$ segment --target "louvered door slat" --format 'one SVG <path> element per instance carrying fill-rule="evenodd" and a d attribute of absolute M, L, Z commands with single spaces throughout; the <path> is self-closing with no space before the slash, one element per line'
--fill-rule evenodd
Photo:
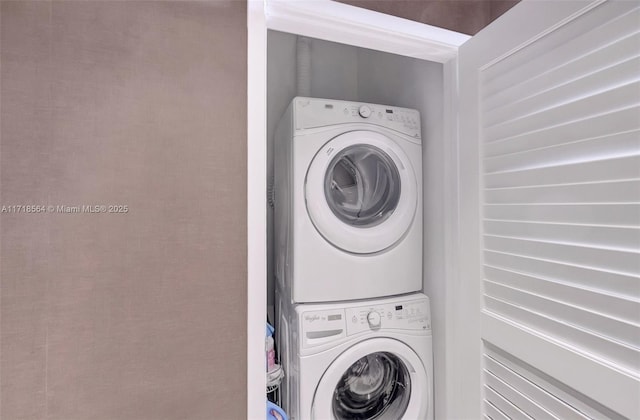
<path fill-rule="evenodd" d="M 636 58 L 628 58 L 627 60 L 614 64 L 597 72 L 585 75 L 555 86 L 546 86 L 544 90 L 509 103 L 504 106 L 489 110 L 485 114 L 484 119 L 487 127 L 495 126 L 505 122 L 515 115 L 527 116 L 537 114 L 552 110 L 564 105 L 614 90 L 631 86 L 640 79 L 638 71 L 640 59 Z M 616 84 L 612 85 L 607 79 L 615 78 Z M 582 92 L 580 96 L 575 95 L 576 91 Z"/>
<path fill-rule="evenodd" d="M 567 302 L 543 296 L 511 286 L 507 286 L 490 280 L 485 280 L 485 295 L 510 303 L 519 307 L 584 330 L 612 341 L 624 344 L 629 347 L 637 349 L 640 358 L 640 337 L 637 333 L 638 325 L 635 321 L 628 321 L 602 313 L 586 307 L 574 305 Z"/>
<path fill-rule="evenodd" d="M 639 32 L 637 24 L 640 14 L 638 10 L 629 10 L 620 15 L 615 6 L 605 11 L 603 7 L 595 13 L 590 13 L 583 16 L 581 27 L 564 27 L 562 33 L 556 33 L 553 42 L 548 39 L 542 40 L 529 46 L 519 54 L 515 54 L 484 69 L 483 74 L 483 98 L 492 99 L 492 95 L 504 89 L 540 75 L 545 76 L 546 81 L 545 85 L 553 85 L 556 79 L 562 80 L 562 76 L 554 75 L 547 76 L 549 71 L 566 65 L 601 50 L 606 50 L 596 61 L 605 67 L 613 53 L 615 43 L 629 36 Z M 529 90 L 518 89 L 523 93 Z M 587 67 L 583 63 L 579 68 Z M 580 74 L 574 68 L 574 74 Z"/>
<path fill-rule="evenodd" d="M 509 385 L 520 393 L 533 401 L 545 411 L 548 415 L 544 415 L 536 418 L 544 419 L 549 418 L 555 418 L 562 420 L 579 416 L 579 413 L 574 410 L 569 406 L 543 388 L 502 364 L 493 357 L 485 355 L 483 361 L 485 366 L 485 370 Z"/>
<path fill-rule="evenodd" d="M 562 85 L 576 79 L 626 61 L 634 57 L 635 50 L 640 38 L 637 31 L 622 35 L 620 38 L 599 49 L 590 50 L 588 46 L 584 55 L 569 62 L 563 63 L 553 68 L 547 68 L 536 74 L 530 74 L 530 78 L 521 78 L 521 74 L 513 74 L 509 80 L 504 76 L 501 85 L 493 88 L 495 94 L 485 96 L 487 113 L 509 102 L 521 100 L 523 97 L 522 93 L 527 92 L 524 99 L 554 87 Z M 528 70 L 527 66 L 520 70 Z M 551 78 L 553 84 L 548 83 Z"/>
<path fill-rule="evenodd" d="M 596 270 L 590 267 L 581 267 L 561 262 L 537 259 L 529 256 L 521 256 L 510 254 L 486 251 L 484 255 L 486 267 L 498 267 L 532 276 L 531 282 L 535 282 L 535 279 L 551 279 L 568 283 L 590 290 L 609 295 L 618 296 L 624 299 L 630 299 L 637 301 L 637 290 L 640 278 L 636 276 L 625 275 L 618 273 Z"/>
<path fill-rule="evenodd" d="M 484 209 L 485 220 L 501 221 L 516 221 L 557 223 L 571 225 L 589 225 L 608 226 L 629 227 L 634 228 L 640 224 L 640 204 L 636 203 L 610 204 L 595 203 L 587 205 L 583 204 L 548 204 L 532 203 L 528 204 L 485 204 Z"/>
<path fill-rule="evenodd" d="M 522 419 L 531 420 L 532 418 L 502 395 L 488 385 L 485 385 L 485 394 L 487 398 L 492 404 L 509 418 L 514 420 L 518 420 Z"/>
<path fill-rule="evenodd" d="M 562 124 L 550 126 L 546 125 L 538 127 L 529 132 L 518 133 L 513 136 L 484 144 L 484 159 L 511 153 L 520 153 L 545 147 L 551 147 L 580 142 L 585 140 L 611 136 L 621 133 L 637 130 L 640 125 L 638 117 L 640 113 L 640 106 L 631 106 L 623 109 L 612 109 L 590 118 L 587 125 L 584 120 L 568 121 Z"/>
<path fill-rule="evenodd" d="M 573 419 L 621 419 L 621 417 L 591 401 L 582 401 L 569 393 L 567 388 L 518 359 L 509 356 L 489 345 L 483 360 L 485 369 L 536 403 L 552 416 L 562 420 Z M 549 417 L 540 417 L 540 420 L 544 420 Z"/>
<path fill-rule="evenodd" d="M 640 254 L 636 251 L 632 251 L 625 249 L 617 249 L 576 244 L 547 241 L 541 241 L 526 239 L 517 239 L 485 235 L 484 239 L 486 250 L 509 253 L 552 261 L 558 261 L 589 268 L 631 275 L 636 275 L 640 270 Z"/>
<path fill-rule="evenodd" d="M 485 184 L 487 188 L 496 188 L 553 185 L 573 183 L 585 183 L 590 182 L 597 183 L 606 181 L 627 180 L 632 180 L 640 178 L 640 150 L 634 150 L 626 156 L 610 158 L 604 158 L 583 162 L 560 164 L 552 162 L 545 166 L 527 167 L 517 170 L 486 173 L 485 178 Z M 531 202 L 541 198 L 532 196 Z"/>
<path fill-rule="evenodd" d="M 564 143 L 557 143 L 534 148 L 522 148 L 518 151 L 512 153 L 508 151 L 504 154 L 489 156 L 483 160 L 486 173 L 510 171 L 517 170 L 524 164 L 532 167 L 565 162 L 588 161 L 594 157 L 611 159 L 612 158 L 627 156 L 630 151 L 637 150 L 640 145 L 640 120 L 637 120 L 628 131 L 623 131 L 596 137 L 589 137 Z M 640 108 L 635 111 L 640 115 Z"/>
<path fill-rule="evenodd" d="M 576 203 L 633 203 L 640 202 L 640 180 L 626 180 L 622 181 L 608 181 L 596 183 L 567 184 L 544 186 L 511 187 L 491 189 L 486 190 L 486 202 L 490 204 L 524 204 L 531 203 L 532 197 L 536 197 L 540 201 L 551 204 Z"/>
<path fill-rule="evenodd" d="M 639 105 L 640 82 L 632 82 L 620 86 L 616 84 L 607 90 L 577 98 L 567 98 L 567 102 L 562 102 L 551 105 L 541 111 L 533 110 L 529 113 L 513 114 L 508 118 L 496 124 L 485 126 L 483 130 L 485 138 L 490 142 L 502 140 L 524 133 L 533 132 L 542 126 L 551 127 L 577 121 L 587 122 L 590 118 L 616 110 L 620 110 Z"/>
<path fill-rule="evenodd" d="M 488 418 L 492 420 L 511 420 L 509 417 L 497 408 L 491 403 L 486 400 L 484 402 L 485 407 L 484 408 Z"/>
<path fill-rule="evenodd" d="M 640 229 L 632 229 L 624 227 L 607 226 L 555 224 L 549 223 L 496 221 L 486 220 L 484 224 L 485 233 L 489 235 L 507 237 L 554 242 L 562 241 L 572 243 L 581 243 L 586 245 L 599 246 L 610 248 L 634 250 L 640 250 Z"/>
<path fill-rule="evenodd" d="M 485 383 L 514 405 L 533 419 L 551 419 L 556 418 L 553 414 L 543 408 L 525 394 L 516 389 L 489 371 L 485 370 L 484 373 L 484 377 Z"/>
<path fill-rule="evenodd" d="M 594 333 L 579 326 L 568 324 L 556 318 L 521 307 L 515 302 L 499 299 L 489 296 L 485 296 L 486 308 L 492 313 L 499 315 L 540 333 L 558 342 L 564 343 L 574 351 L 580 352 L 584 355 L 593 355 L 602 359 L 602 363 L 612 368 L 618 368 L 622 371 L 630 373 L 636 369 L 638 361 L 638 349 L 623 343 Z"/>
<path fill-rule="evenodd" d="M 496 283 L 529 293 L 551 299 L 557 299 L 565 304 L 580 307 L 585 307 L 611 318 L 619 319 L 631 324 L 637 323 L 640 306 L 640 301 L 632 298 L 596 289 L 585 287 L 584 283 L 570 283 L 564 280 L 549 279 L 539 275 L 534 276 L 510 271 L 504 268 L 487 265 L 485 269 L 486 278 Z"/>

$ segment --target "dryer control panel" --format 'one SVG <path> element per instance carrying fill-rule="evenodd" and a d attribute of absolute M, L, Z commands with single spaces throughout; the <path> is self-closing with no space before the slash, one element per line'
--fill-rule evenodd
<path fill-rule="evenodd" d="M 300 313 L 302 348 L 308 348 L 321 345 L 356 334 L 371 331 L 397 330 L 431 332 L 429 300 L 424 299 L 406 301 L 396 300 L 387 303 L 373 302 L 375 303 L 333 309 L 305 310 Z M 308 305 L 310 308 L 314 305 Z"/>
<path fill-rule="evenodd" d="M 294 101 L 294 119 L 295 129 L 298 130 L 321 127 L 339 124 L 356 123 L 366 123 L 388 128 L 408 136 L 416 143 L 420 143 L 421 136 L 420 115 L 418 111 L 413 109 L 365 103 L 313 98 L 297 97 Z"/>

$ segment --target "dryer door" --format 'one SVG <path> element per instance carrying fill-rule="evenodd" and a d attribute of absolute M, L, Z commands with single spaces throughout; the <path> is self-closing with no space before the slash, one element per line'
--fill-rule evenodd
<path fill-rule="evenodd" d="M 431 384 L 421 359 L 409 347 L 394 339 L 376 338 L 359 343 L 345 351 L 331 364 L 319 382 L 314 398 L 311 417 L 318 420 L 387 419 L 391 420 L 408 419 L 426 419 L 430 404 Z"/>
<path fill-rule="evenodd" d="M 413 222 L 417 205 L 417 185 L 416 176 L 409 159 L 399 145 L 393 140 L 379 133 L 368 131 L 353 131 L 338 136 L 326 143 L 315 156 L 309 168 L 305 185 L 305 195 L 308 212 L 315 227 L 324 238 L 338 248 L 348 252 L 363 254 L 379 252 L 389 248 L 403 237 Z"/>

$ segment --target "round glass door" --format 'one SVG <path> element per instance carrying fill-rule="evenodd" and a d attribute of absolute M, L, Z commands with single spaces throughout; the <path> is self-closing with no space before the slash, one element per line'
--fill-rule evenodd
<path fill-rule="evenodd" d="M 332 409 L 334 418 L 338 420 L 364 419 L 401 419 L 409 404 L 411 393 L 411 382 L 409 373 L 404 363 L 396 356 L 387 352 L 378 352 L 364 356 L 351 365 L 343 375 L 336 387 L 333 396 Z"/>
<path fill-rule="evenodd" d="M 331 161 L 326 171 L 324 186 L 325 196 L 330 209 L 339 220 L 352 226 L 365 228 L 375 226 L 386 220 L 396 208 L 400 199 L 401 185 L 399 172 L 391 157 L 381 149 L 372 145 L 358 144 L 347 147 L 340 151 Z"/>
<path fill-rule="evenodd" d="M 380 133 L 359 130 L 340 134 L 323 145 L 310 162 L 306 177 L 304 190 L 306 207 L 311 221 L 323 238 L 341 250 L 358 254 L 369 254 L 383 251 L 400 241 L 413 224 L 421 195 L 418 187 L 418 178 L 413 168 L 414 164 L 421 165 L 417 158 L 413 162 L 396 140 Z"/>

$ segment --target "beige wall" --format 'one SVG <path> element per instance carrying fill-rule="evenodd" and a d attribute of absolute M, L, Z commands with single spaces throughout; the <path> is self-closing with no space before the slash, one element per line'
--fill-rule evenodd
<path fill-rule="evenodd" d="M 124 204 L 130 209 L 127 214 L 1 214 L 1 348 L 1 419 L 236 419 L 245 417 L 246 389 L 246 111 L 246 25 L 244 1 L 90 1 L 1 1 L 0 205 L 51 205 Z"/>
<path fill-rule="evenodd" d="M 471 35 L 475 34 L 516 4 L 520 0 L 336 0 L 344 3 L 432 25 Z"/>

